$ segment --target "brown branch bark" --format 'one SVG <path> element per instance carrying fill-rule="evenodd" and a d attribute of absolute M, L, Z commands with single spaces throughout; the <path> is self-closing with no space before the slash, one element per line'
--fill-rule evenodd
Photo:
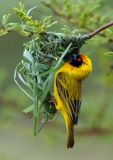
<path fill-rule="evenodd" d="M 100 27 L 94 31 L 88 34 L 89 35 L 89 39 L 90 39 L 104 30 L 112 26 L 113 26 L 113 21 L 111 22 L 110 22 Z"/>

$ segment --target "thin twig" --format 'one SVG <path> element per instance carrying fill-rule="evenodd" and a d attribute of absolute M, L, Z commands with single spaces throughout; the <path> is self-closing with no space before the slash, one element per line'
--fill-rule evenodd
<path fill-rule="evenodd" d="M 100 27 L 94 31 L 88 34 L 89 35 L 89 39 L 90 39 L 99 33 L 108 28 L 112 26 L 113 26 L 113 21 L 111 22 L 110 22 Z"/>

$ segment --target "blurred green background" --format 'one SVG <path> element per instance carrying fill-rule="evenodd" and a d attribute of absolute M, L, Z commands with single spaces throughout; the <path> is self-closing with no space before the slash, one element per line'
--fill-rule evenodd
<path fill-rule="evenodd" d="M 109 35 L 113 40 L 113 34 L 108 34 L 105 38 L 97 36 L 85 45 L 83 47 L 81 51 L 89 55 L 92 60 L 93 64 L 93 72 L 88 79 L 84 82 L 83 89 L 83 100 L 81 108 L 81 112 L 78 125 L 75 130 L 75 145 L 73 149 L 67 151 L 65 143 L 66 135 L 64 122 L 61 116 L 57 115 L 54 121 L 47 124 L 42 130 L 38 136 L 36 137 L 33 136 L 33 120 L 31 114 L 26 115 L 21 111 L 32 103 L 19 89 L 14 82 L 13 78 L 15 66 L 21 61 L 22 57 L 22 53 L 24 48 L 22 44 L 28 40 L 28 39 L 22 37 L 16 33 L 11 33 L 5 36 L 0 37 L 0 160 L 46 160 L 57 160 L 68 159 L 72 160 L 76 159 L 77 160 L 102 160 L 113 160 L 113 108 L 112 110 L 113 102 L 113 58 L 112 54 L 107 57 L 104 53 L 113 51 L 113 42 L 109 42 Z M 65 23 L 73 29 L 78 27 L 70 23 L 69 18 L 63 18 L 55 15 L 50 9 L 46 7 L 38 0 L 24 0 L 20 2 L 23 2 L 28 9 L 38 5 L 38 8 L 32 12 L 33 17 L 38 19 L 44 16 L 51 15 L 52 13 L 54 19 L 59 21 L 57 27 L 51 29 L 54 31 L 60 31 L 61 25 L 62 27 Z M 99 16 L 106 16 L 108 21 L 108 22 L 113 19 L 113 0 L 102 0 L 102 6 L 98 12 Z M 4 14 L 12 13 L 12 9 L 14 6 L 18 6 L 19 0 L 0 0 L 0 20 Z M 87 5 L 88 1 L 83 1 L 71 0 L 70 2 L 73 6 L 78 4 L 83 5 L 83 13 Z M 80 31 L 87 32 L 89 31 L 82 25 Z M 89 20 L 90 24 L 93 23 L 93 19 L 91 22 L 92 15 L 89 15 Z M 12 15 L 11 20 L 13 21 L 17 21 L 16 17 Z M 100 25 L 94 22 L 94 27 L 95 29 Z M 58 8 L 56 1 L 54 0 L 55 7 Z M 59 7 L 65 7 L 64 5 Z M 77 18 L 75 16 L 75 21 Z M 80 16 L 82 21 L 81 14 Z M 95 15 L 95 9 L 94 12 Z"/>

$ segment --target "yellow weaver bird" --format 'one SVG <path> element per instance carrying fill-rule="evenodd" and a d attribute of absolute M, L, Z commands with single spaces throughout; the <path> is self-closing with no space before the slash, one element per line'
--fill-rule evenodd
<path fill-rule="evenodd" d="M 79 54 L 80 55 L 72 54 L 72 57 L 70 61 L 69 62 L 65 62 L 63 66 L 59 69 L 57 71 L 54 78 L 54 95 L 56 103 L 56 109 L 61 113 L 64 118 L 66 124 L 67 132 L 67 148 L 72 148 L 74 145 L 74 125 L 78 123 L 78 119 L 80 110 L 81 102 L 81 84 L 84 79 L 88 77 L 88 76 L 92 71 L 92 64 L 90 59 L 85 55 Z"/>

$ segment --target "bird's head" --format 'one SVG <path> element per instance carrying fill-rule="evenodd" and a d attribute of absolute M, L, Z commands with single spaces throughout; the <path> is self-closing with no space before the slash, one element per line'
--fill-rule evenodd
<path fill-rule="evenodd" d="M 82 55 L 72 54 L 71 56 L 71 60 L 70 64 L 76 67 L 78 67 L 82 65 L 83 64 L 83 60 L 81 56 Z"/>
<path fill-rule="evenodd" d="M 70 63 L 72 66 L 79 67 L 83 65 L 89 65 L 90 61 L 90 60 L 86 55 L 78 54 L 72 54 L 71 57 L 71 59 Z"/>
<path fill-rule="evenodd" d="M 71 57 L 71 59 L 69 63 L 70 63 L 71 67 L 72 67 L 74 72 L 76 76 L 77 77 L 82 80 L 86 78 L 92 71 L 92 63 L 89 57 L 85 55 L 81 54 L 72 54 Z"/>

